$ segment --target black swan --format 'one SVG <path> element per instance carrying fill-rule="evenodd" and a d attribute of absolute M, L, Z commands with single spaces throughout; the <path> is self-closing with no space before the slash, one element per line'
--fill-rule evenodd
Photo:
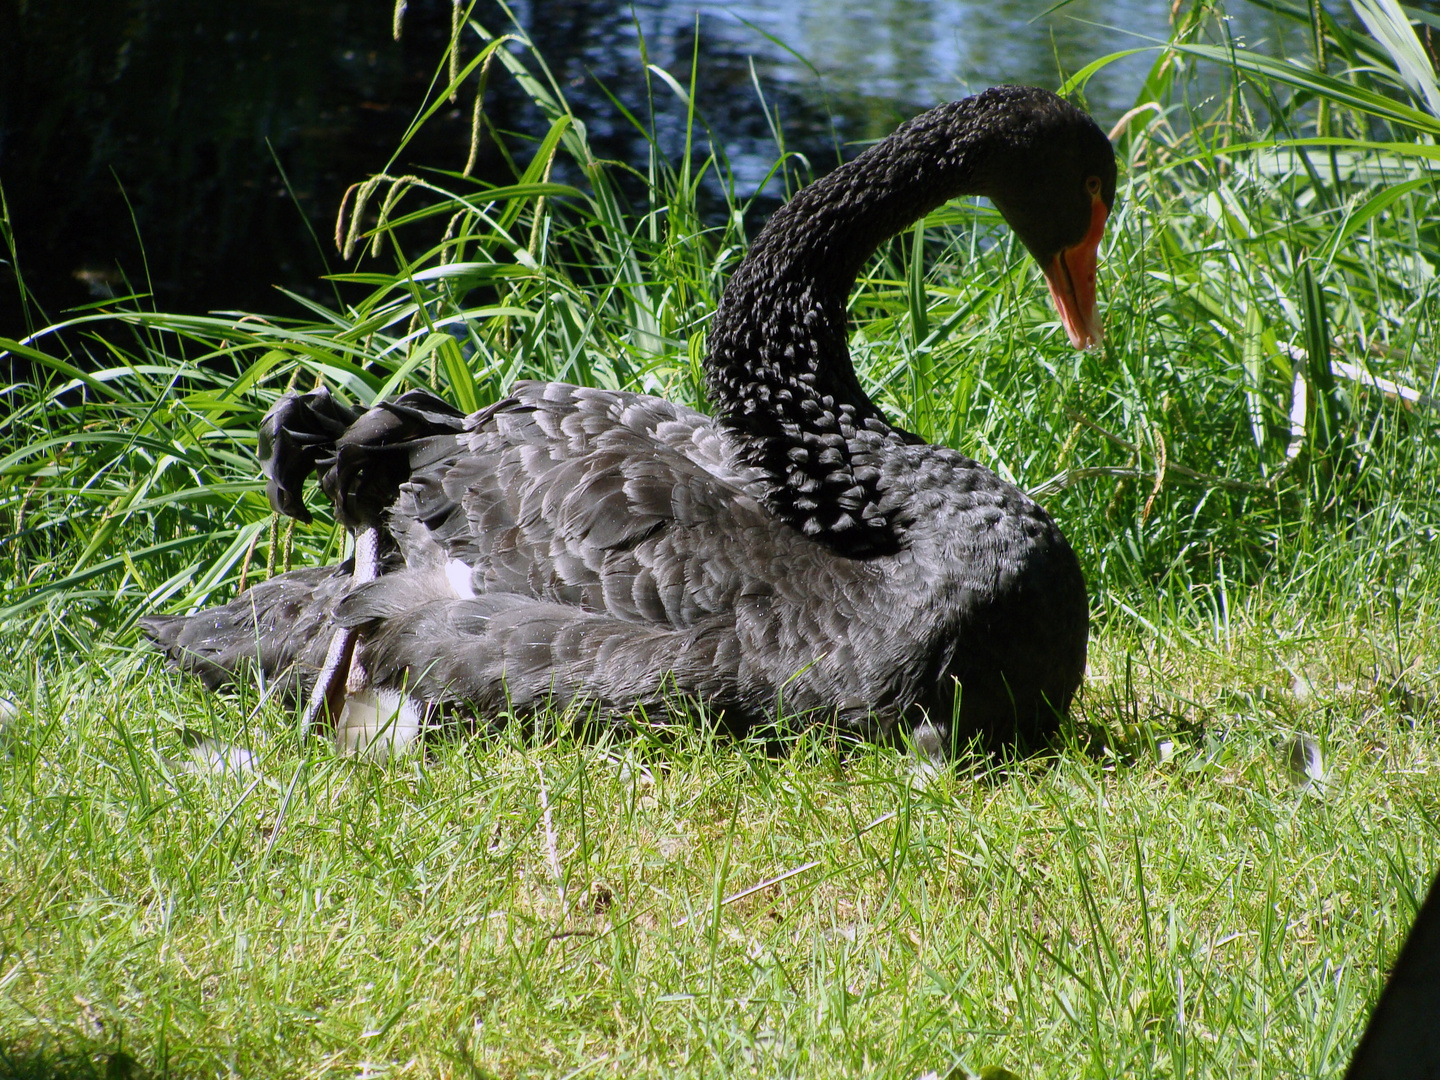
<path fill-rule="evenodd" d="M 738 730 L 781 713 L 821 718 L 866 738 L 908 737 L 930 755 L 970 744 L 1035 747 L 1056 728 L 1083 676 L 1088 630 L 1086 584 L 1069 543 L 1037 503 L 981 465 L 893 426 L 860 388 L 847 351 L 847 296 L 861 267 L 878 245 L 951 197 L 987 195 L 1041 266 L 1072 343 L 1082 349 L 1100 337 L 1094 306 L 1095 254 L 1115 195 L 1116 165 L 1109 141 L 1088 115 L 1045 90 L 1003 86 L 927 112 L 798 194 L 772 216 L 729 282 L 708 331 L 707 379 L 714 418 L 654 397 L 553 383 L 518 383 L 507 398 L 467 418 L 421 390 L 359 413 L 320 390 L 283 397 L 263 420 L 259 450 L 274 508 L 308 521 L 300 490 L 312 470 L 355 540 L 355 556 L 339 566 L 300 569 L 258 584 L 227 605 L 188 616 L 148 616 L 141 627 L 174 664 L 214 687 L 256 673 L 293 695 L 309 695 L 305 724 L 332 717 L 340 746 L 384 754 L 410 740 L 431 708 L 455 706 L 483 719 L 573 704 L 617 721 L 686 698 Z"/>

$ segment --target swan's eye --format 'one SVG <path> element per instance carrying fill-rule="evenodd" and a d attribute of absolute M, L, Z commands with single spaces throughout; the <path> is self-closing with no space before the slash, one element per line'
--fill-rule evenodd
<path fill-rule="evenodd" d="M 1092 198 L 1099 198 L 1101 190 L 1101 181 L 1099 177 L 1095 176 L 1090 176 L 1086 182 L 1086 187 Z"/>

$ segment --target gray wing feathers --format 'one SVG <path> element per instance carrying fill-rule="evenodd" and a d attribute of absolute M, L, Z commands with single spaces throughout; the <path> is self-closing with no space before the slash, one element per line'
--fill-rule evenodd
<path fill-rule="evenodd" d="M 734 716 L 754 717 L 771 706 L 769 680 L 749 671 L 740 636 L 755 642 L 777 638 L 763 605 L 774 589 L 764 578 L 785 564 L 782 540 L 758 504 L 742 489 L 752 478 L 731 465 L 708 417 L 656 399 L 549 384 L 521 384 L 512 397 L 468 419 L 450 454 L 431 456 L 400 487 L 388 523 L 409 568 L 356 589 L 335 612 L 338 623 L 362 628 L 359 660 L 371 679 L 425 699 L 462 701 L 482 711 L 585 700 L 620 711 L 660 700 L 668 681 Z M 469 567 L 475 598 L 457 597 L 438 566 L 456 558 Z"/>
<path fill-rule="evenodd" d="M 140 620 L 140 627 L 178 669 L 195 675 L 211 690 L 252 678 L 257 672 L 279 683 L 279 692 L 288 696 L 307 690 L 324 661 L 334 609 L 351 586 L 348 565 L 295 570 L 250 588 L 229 604 L 188 616 L 148 616 Z"/>
<path fill-rule="evenodd" d="M 773 554 L 774 526 L 742 488 L 749 476 L 727 464 L 722 444 L 707 417 L 656 399 L 552 384 L 520 384 L 514 396 L 470 418 L 448 457 L 437 456 L 412 471 L 390 513 L 390 529 L 412 569 L 434 565 L 440 558 L 461 560 L 470 568 L 476 593 L 511 592 L 629 621 L 675 628 L 688 626 L 729 608 L 747 575 L 737 573 L 739 560 L 749 562 L 763 577 L 765 556 Z M 719 550 L 747 540 L 746 550 Z"/>
<path fill-rule="evenodd" d="M 495 707 L 497 695 L 622 703 L 656 699 L 667 676 L 733 710 L 764 708 L 735 689 L 750 681 L 741 640 L 772 647 L 797 629 L 771 624 L 764 606 L 778 585 L 767 578 L 786 565 L 788 528 L 777 529 L 743 487 L 754 478 L 731 464 L 709 417 L 657 399 L 551 384 L 519 384 L 511 397 L 460 422 L 440 403 L 418 391 L 361 415 L 323 452 L 320 433 L 304 434 L 314 409 L 277 410 L 276 430 L 305 449 L 302 460 L 280 459 L 295 504 L 301 468 L 315 468 L 344 521 L 380 520 L 393 546 L 382 577 L 356 589 L 343 566 L 296 571 L 256 586 L 228 605 L 190 617 L 149 617 L 142 627 L 174 663 L 216 688 L 257 669 L 303 692 L 313 682 L 334 625 L 363 626 L 361 659 L 378 685 L 411 684 L 423 696 Z M 459 597 L 446 571 L 457 559 L 467 567 L 475 599 Z"/>
<path fill-rule="evenodd" d="M 681 630 L 669 630 L 577 610 L 571 606 L 505 593 L 486 594 L 467 600 L 432 598 L 404 609 L 409 599 L 425 592 L 413 572 L 402 572 L 357 590 L 341 604 L 336 617 L 342 624 L 362 627 L 362 644 L 358 659 L 371 679 L 425 700 L 463 703 L 482 715 L 552 705 L 589 704 L 612 716 L 663 704 L 668 686 L 682 685 L 688 694 L 742 724 L 752 723 L 772 705 L 763 679 L 748 679 L 734 622 L 719 616 Z"/>
<path fill-rule="evenodd" d="M 302 691 L 313 683 L 336 625 L 359 628 L 358 662 L 373 685 L 398 689 L 418 699 L 463 703 L 482 713 L 584 701 L 616 716 L 663 701 L 667 688 L 679 687 L 736 723 L 749 724 L 776 709 L 823 709 L 860 728 L 892 698 L 900 708 L 923 693 L 914 644 L 894 640 L 915 618 L 874 603 L 875 570 L 859 560 L 836 559 L 769 515 L 750 493 L 756 478 L 733 464 L 710 418 L 657 399 L 550 384 L 520 384 L 512 396 L 459 422 L 421 393 L 369 411 L 337 440 L 335 453 L 316 466 L 344 521 L 377 521 L 387 536 L 381 577 L 357 587 L 344 567 L 301 571 L 262 584 L 223 608 L 184 620 L 149 619 L 146 630 L 176 663 L 216 686 L 253 667 Z"/>

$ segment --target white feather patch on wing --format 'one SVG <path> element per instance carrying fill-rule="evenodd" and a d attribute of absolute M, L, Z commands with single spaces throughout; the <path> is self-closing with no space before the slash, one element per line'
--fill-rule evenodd
<path fill-rule="evenodd" d="M 459 559 L 450 559 L 445 566 L 445 574 L 456 597 L 462 599 L 473 599 L 477 596 L 472 585 L 472 568 Z"/>
<path fill-rule="evenodd" d="M 394 690 L 381 689 L 361 691 L 347 696 L 336 726 L 335 745 L 337 753 L 364 758 L 380 763 L 405 754 L 418 737 L 421 729 L 422 711 L 415 702 Z"/>

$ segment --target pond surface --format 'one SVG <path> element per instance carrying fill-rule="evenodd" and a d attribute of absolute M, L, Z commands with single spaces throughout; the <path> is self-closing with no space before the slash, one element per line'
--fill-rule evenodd
<path fill-rule="evenodd" d="M 410 0 L 400 41 L 392 40 L 390 5 L 332 0 L 258 0 L 240 5 L 201 0 L 75 0 L 63 5 L 21 0 L 0 12 L 0 169 L 25 285 L 49 320 L 110 295 L 151 291 L 156 308 L 172 311 L 244 310 L 299 314 L 300 307 L 276 287 L 333 304 L 335 293 L 320 275 L 341 267 L 330 238 L 337 204 L 347 185 L 385 167 L 424 94 L 450 34 L 449 0 Z M 804 152 L 819 173 L 921 109 L 1005 81 L 1049 86 L 1107 52 L 1155 44 L 1169 32 L 1169 0 L 1077 0 L 1047 16 L 1050 0 L 792 0 L 723 4 L 714 0 L 529 0 L 511 9 L 553 69 L 602 155 L 643 163 L 645 144 L 601 91 L 601 84 L 639 115 L 647 111 L 641 39 L 650 60 L 687 84 L 692 53 L 699 53 L 697 102 L 747 197 L 761 182 L 777 150 L 759 95 L 779 119 L 787 148 Z M 468 100 L 429 123 L 391 171 L 462 167 L 468 144 Z M 1089 104 L 1105 127 L 1134 102 L 1154 52 L 1119 62 L 1097 74 L 1088 87 Z M 496 127 L 533 132 L 540 118 L 497 70 L 485 102 Z M 663 146 L 680 151 L 684 110 L 662 82 L 651 80 Z M 26 330 L 13 271 L 0 266 L 0 334 L 17 337 Z M 1245 7 L 1231 26 L 1252 42 L 1276 31 L 1268 12 Z M 496 0 L 479 0 L 474 17 L 493 31 L 507 28 Z M 477 171 L 498 182 L 508 177 L 493 150 Z"/>

